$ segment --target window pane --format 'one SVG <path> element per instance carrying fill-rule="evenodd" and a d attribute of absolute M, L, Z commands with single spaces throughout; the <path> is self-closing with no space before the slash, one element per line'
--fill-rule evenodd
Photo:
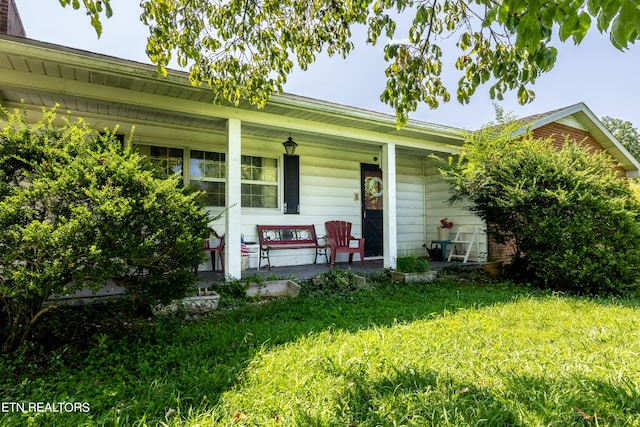
<path fill-rule="evenodd" d="M 277 208 L 277 186 L 263 186 L 263 207 L 268 208 Z"/>
<path fill-rule="evenodd" d="M 147 159 L 159 170 L 168 175 L 175 174 L 182 175 L 183 149 L 152 146 L 138 145 L 138 151 L 143 155 L 147 156 Z"/>
<path fill-rule="evenodd" d="M 242 156 L 241 161 L 241 175 L 243 183 L 241 189 L 241 205 L 247 207 L 278 208 L 278 186 L 272 184 L 277 184 L 278 180 L 277 159 L 248 156 Z"/>
<path fill-rule="evenodd" d="M 172 148 L 168 148 L 168 154 L 167 154 L 169 158 L 178 158 L 182 159 L 183 155 L 183 151 L 182 149 Z"/>
<path fill-rule="evenodd" d="M 166 157 L 167 153 L 166 147 L 159 147 L 151 146 L 150 149 L 150 156 L 153 157 L 159 158 Z"/>
<path fill-rule="evenodd" d="M 224 165 L 219 162 L 215 161 L 205 160 L 202 166 L 203 177 L 204 176 L 212 178 L 224 178 Z"/>
<path fill-rule="evenodd" d="M 242 206 L 248 207 L 271 208 L 277 208 L 277 186 L 254 184 L 242 184 L 242 198 L 241 196 Z"/>
<path fill-rule="evenodd" d="M 251 180 L 251 169 L 252 171 L 251 162 L 251 157 L 247 156 L 242 156 L 241 161 L 241 179 L 244 180 Z"/>
<path fill-rule="evenodd" d="M 243 180 L 270 182 L 277 183 L 278 178 L 277 167 L 277 159 L 246 156 L 242 156 L 241 164 L 242 164 L 241 176 Z"/>
<path fill-rule="evenodd" d="M 243 192 L 241 196 L 241 206 L 244 207 L 252 207 L 251 204 L 251 195 Z"/>
<path fill-rule="evenodd" d="M 190 173 L 191 179 L 198 178 L 200 178 L 204 176 L 204 174 L 201 167 L 203 163 L 203 160 L 195 159 L 192 156 L 190 159 Z"/>
<path fill-rule="evenodd" d="M 203 177 L 224 179 L 225 175 L 225 153 L 215 153 L 192 150 L 190 157 L 190 176 L 193 178 L 199 178 Z"/>
<path fill-rule="evenodd" d="M 275 165 L 272 167 L 265 166 L 263 169 L 262 178 L 261 180 L 271 182 L 277 182 L 277 168 Z"/>
<path fill-rule="evenodd" d="M 225 154 L 223 153 L 200 151 L 202 150 L 191 150 L 190 155 L 190 179 L 192 184 L 205 191 L 204 200 L 205 206 L 225 206 L 225 184 L 224 180 L 225 174 Z"/>
<path fill-rule="evenodd" d="M 225 186 L 224 182 L 193 181 L 192 180 L 192 185 L 196 186 L 200 189 L 205 191 L 204 198 L 204 202 L 205 206 L 225 206 Z"/>
<path fill-rule="evenodd" d="M 178 174 L 182 175 L 182 157 L 178 158 L 171 158 L 167 159 L 167 172 L 170 173 L 172 172 Z"/>

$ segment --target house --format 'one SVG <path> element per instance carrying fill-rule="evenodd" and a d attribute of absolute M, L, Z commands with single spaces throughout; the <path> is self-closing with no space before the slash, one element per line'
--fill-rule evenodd
<path fill-rule="evenodd" d="M 240 106 L 213 105 L 210 88 L 191 86 L 186 72 L 170 71 L 164 78 L 150 65 L 32 40 L 17 32 L 0 35 L 0 101 L 5 108 L 20 108 L 23 102 L 34 120 L 43 106 L 60 105 L 59 111 L 69 111 L 73 117 L 82 117 L 99 129 L 118 127 L 123 135 L 135 128 L 133 142 L 155 163 L 180 174 L 185 184 L 198 186 L 206 191 L 207 211 L 224 216 L 211 225 L 226 236 L 225 263 L 226 273 L 233 277 L 241 277 L 241 235 L 248 242 L 257 241 L 257 224 L 295 225 L 314 224 L 319 235 L 325 234 L 324 221 L 338 219 L 352 222 L 354 235 L 365 238 L 365 258 L 383 258 L 385 267 L 394 267 L 398 254 L 409 253 L 424 255 L 424 244 L 436 238 L 436 229 L 441 218 L 448 217 L 457 226 L 466 225 L 484 228 L 482 222 L 461 205 L 447 206 L 448 190 L 429 158 L 431 154 L 452 155 L 463 141 L 461 129 L 414 121 L 398 131 L 393 116 L 293 95 L 275 95 L 262 110 L 243 102 Z M 627 176 L 637 176 L 640 166 L 584 105 L 580 104 L 541 117 L 534 126 L 537 132 L 563 132 L 592 138 L 594 145 L 606 150 L 620 163 Z M 271 264 L 280 266 L 309 264 L 313 259 L 313 249 L 279 250 L 271 256 Z M 12 0 L 0 0 L 3 28 L 21 28 Z M 298 144 L 294 155 L 286 155 L 282 143 L 290 138 Z M 487 252 L 486 237 L 482 236 L 479 253 L 473 253 L 471 259 L 481 259 Z"/>
<path fill-rule="evenodd" d="M 639 174 L 638 170 L 639 162 L 620 143 L 584 103 L 579 103 L 567 107 L 522 119 L 530 125 L 534 138 L 551 138 L 556 147 L 561 148 L 567 135 L 570 139 L 584 145 L 591 150 L 603 150 L 609 153 L 619 165 L 617 169 L 621 175 L 630 178 L 637 178 Z"/>
<path fill-rule="evenodd" d="M 0 0 L 0 34 L 7 34 L 22 37 L 26 37 L 26 34 L 14 0 Z"/>
<path fill-rule="evenodd" d="M 615 168 L 621 177 L 632 178 L 638 178 L 640 169 L 640 163 L 628 152 L 595 115 L 584 103 L 578 103 L 573 105 L 522 119 L 525 126 L 516 132 L 516 136 L 530 129 L 534 138 L 544 139 L 549 138 L 554 146 L 560 150 L 567 139 L 582 145 L 592 152 L 599 151 L 606 151 L 617 164 Z M 509 261 L 514 251 L 513 245 L 499 245 L 489 239 L 487 252 L 495 260 Z"/>

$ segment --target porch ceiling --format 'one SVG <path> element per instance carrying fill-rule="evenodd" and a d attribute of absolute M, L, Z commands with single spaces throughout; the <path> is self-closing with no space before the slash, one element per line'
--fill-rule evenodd
<path fill-rule="evenodd" d="M 69 110 L 89 118 L 109 117 L 115 121 L 156 123 L 169 126 L 218 132 L 224 132 L 228 118 L 242 119 L 243 134 L 268 139 L 286 139 L 290 132 L 295 139 L 312 144 L 324 144 L 362 148 L 389 142 L 397 144 L 398 152 L 413 155 L 424 155 L 431 151 L 451 151 L 447 146 L 460 144 L 457 129 L 420 122 L 412 122 L 398 131 L 393 116 L 290 95 L 275 95 L 262 110 L 243 102 L 239 107 L 213 105 L 214 93 L 207 87 L 194 87 L 189 82 L 187 73 L 180 71 L 170 71 L 166 78 L 159 75 L 153 66 L 36 41 L 8 36 L 0 36 L 0 100 L 7 107 L 17 106 L 24 100 L 26 105 L 50 107 L 58 103 L 61 111 Z"/>

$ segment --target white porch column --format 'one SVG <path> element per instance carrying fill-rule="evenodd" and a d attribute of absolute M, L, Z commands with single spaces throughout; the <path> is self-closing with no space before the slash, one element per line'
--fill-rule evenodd
<path fill-rule="evenodd" d="M 381 152 L 382 168 L 384 188 L 383 207 L 384 211 L 383 222 L 383 238 L 384 246 L 383 251 L 385 268 L 396 268 L 397 256 L 397 203 L 396 199 L 397 195 L 396 190 L 396 149 L 395 144 L 383 144 Z"/>
<path fill-rule="evenodd" d="M 225 228 L 225 246 L 224 250 L 225 268 L 226 277 L 237 278 L 241 277 L 241 212 L 241 121 L 237 119 L 228 119 L 226 124 L 227 140 L 226 169 L 226 184 L 225 197 L 226 201 Z"/>

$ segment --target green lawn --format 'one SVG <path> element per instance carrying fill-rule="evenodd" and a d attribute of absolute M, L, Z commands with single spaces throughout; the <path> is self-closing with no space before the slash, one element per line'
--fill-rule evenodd
<path fill-rule="evenodd" d="M 157 320 L 133 327 L 136 333 L 120 339 L 104 334 L 94 337 L 87 349 L 72 355 L 68 346 L 39 359 L 15 357 L 0 359 L 2 397 L 5 402 L 88 402 L 90 413 L 3 413 L 0 424 L 9 426 L 148 425 L 189 426 L 400 426 L 523 425 L 532 426 L 599 425 L 640 425 L 640 314 L 635 301 L 595 300 L 538 293 L 500 283 L 473 284 L 467 280 L 443 280 L 433 284 L 396 286 L 384 283 L 370 289 L 324 298 L 306 296 L 256 305 L 249 305 L 199 320 Z"/>

